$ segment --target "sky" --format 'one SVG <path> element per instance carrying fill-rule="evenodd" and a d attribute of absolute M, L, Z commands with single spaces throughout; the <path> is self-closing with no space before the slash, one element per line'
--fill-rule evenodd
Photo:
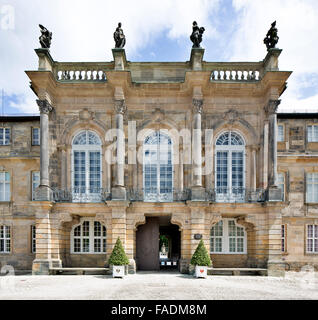
<path fill-rule="evenodd" d="M 55 61 L 113 61 L 111 50 L 114 46 L 113 32 L 120 21 L 126 37 L 126 56 L 129 61 L 189 61 L 192 43 L 189 38 L 192 31 L 192 21 L 197 21 L 199 26 L 204 26 L 205 30 L 201 46 L 205 48 L 204 61 L 262 61 L 267 53 L 263 40 L 272 22 L 277 21 L 279 41 L 277 47 L 283 50 L 279 59 L 279 70 L 294 71 L 288 80 L 288 87 L 281 97 L 279 112 L 318 112 L 318 0 L 312 0 L 137 0 L 0 0 L 0 113 L 10 114 L 17 113 L 37 113 L 36 97 L 29 87 L 29 80 L 24 71 L 37 69 L 38 61 L 34 49 L 40 47 L 39 41 L 40 31 L 38 25 L 42 24 L 53 33 L 53 37 L 50 52 Z"/>

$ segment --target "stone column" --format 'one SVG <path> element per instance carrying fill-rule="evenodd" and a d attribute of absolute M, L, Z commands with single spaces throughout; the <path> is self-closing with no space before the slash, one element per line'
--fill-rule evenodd
<path fill-rule="evenodd" d="M 263 154 L 263 188 L 266 189 L 267 189 L 268 185 L 268 128 L 269 126 L 268 121 L 265 121 L 264 126 L 264 135 Z"/>
<path fill-rule="evenodd" d="M 117 134 L 116 148 L 117 158 L 116 172 L 115 183 L 114 187 L 112 189 L 112 199 L 117 200 L 126 200 L 126 191 L 124 185 L 124 176 L 125 154 L 125 140 L 123 120 L 123 116 L 126 110 L 125 100 L 115 100 L 115 111 L 116 113 L 115 118 Z"/>
<path fill-rule="evenodd" d="M 61 155 L 61 189 L 66 191 L 67 187 L 67 151 L 66 147 L 62 146 L 59 148 Z"/>
<path fill-rule="evenodd" d="M 254 148 L 252 148 L 252 157 L 253 169 L 252 186 L 253 191 L 256 191 L 256 186 L 257 178 L 256 180 L 257 175 L 256 158 L 256 149 Z"/>
<path fill-rule="evenodd" d="M 193 162 L 192 168 L 193 172 L 192 191 L 191 189 L 192 195 L 191 200 L 204 200 L 204 190 L 202 186 L 202 140 L 201 119 L 201 115 L 203 107 L 203 99 L 193 98 L 193 132 L 192 155 Z"/>
<path fill-rule="evenodd" d="M 269 201 L 281 201 L 281 190 L 277 188 L 277 130 L 277 117 L 276 113 L 278 105 L 280 104 L 280 100 L 269 100 L 269 101 L 265 109 L 269 119 L 269 146 L 270 144 L 269 155 L 270 169 L 269 184 L 269 190 L 268 197 Z"/>
<path fill-rule="evenodd" d="M 181 145 L 179 148 L 179 181 L 180 191 L 181 193 L 184 189 L 184 174 L 183 169 L 184 171 L 183 164 L 183 148 Z"/>
<path fill-rule="evenodd" d="M 47 100 L 36 100 L 39 107 L 40 113 L 40 139 L 41 143 L 40 150 L 40 185 L 38 190 L 36 193 L 36 200 L 41 201 L 50 201 L 52 198 L 51 194 L 52 194 L 49 181 L 49 113 L 54 109 Z"/>

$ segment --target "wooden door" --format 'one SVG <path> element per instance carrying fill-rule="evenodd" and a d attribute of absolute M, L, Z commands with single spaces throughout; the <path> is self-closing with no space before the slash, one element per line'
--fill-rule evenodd
<path fill-rule="evenodd" d="M 136 232 L 136 254 L 137 270 L 159 270 L 159 220 L 156 216 L 152 218 L 146 218 L 146 224 L 139 226 Z"/>

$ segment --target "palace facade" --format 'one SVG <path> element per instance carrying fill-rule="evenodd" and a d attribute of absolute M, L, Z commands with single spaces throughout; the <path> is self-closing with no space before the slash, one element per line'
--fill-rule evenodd
<path fill-rule="evenodd" d="M 0 263 L 12 265 L 16 270 L 32 270 L 34 274 L 47 274 L 52 267 L 104 267 L 116 241 L 120 236 L 130 261 L 129 272 L 140 270 L 157 270 L 167 261 L 182 272 L 188 272 L 190 259 L 201 238 L 209 251 L 214 267 L 255 267 L 268 269 L 268 275 L 283 275 L 285 270 L 298 270 L 305 265 L 318 266 L 318 114 L 277 114 L 277 108 L 291 72 L 278 70 L 278 59 L 282 49 L 269 49 L 265 59 L 259 62 L 207 62 L 203 60 L 204 48 L 193 48 L 188 62 L 127 62 L 124 49 L 113 49 L 114 62 L 67 63 L 54 61 L 48 49 L 35 49 L 39 59 L 39 69 L 26 72 L 31 82 L 31 88 L 37 96 L 40 116 L 1 116 L 0 131 Z"/>

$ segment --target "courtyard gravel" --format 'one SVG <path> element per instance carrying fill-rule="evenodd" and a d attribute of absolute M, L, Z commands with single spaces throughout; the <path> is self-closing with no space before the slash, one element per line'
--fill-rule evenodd
<path fill-rule="evenodd" d="M 175 272 L 139 272 L 134 275 L 129 275 L 122 279 L 114 279 L 110 276 L 96 275 L 87 275 L 83 276 L 71 275 L 41 276 L 24 275 L 18 276 L 0 276 L 0 300 L 8 300 L 15 299 L 22 300 L 27 299 L 34 300 L 41 299 L 66 300 L 70 299 L 107 300 L 184 300 L 213 300 L 218 299 L 243 300 L 247 299 L 258 300 L 303 299 L 318 299 L 318 274 L 313 272 L 287 272 L 285 277 L 239 276 L 210 276 L 206 279 L 197 279 L 189 275 L 185 275 Z"/>

